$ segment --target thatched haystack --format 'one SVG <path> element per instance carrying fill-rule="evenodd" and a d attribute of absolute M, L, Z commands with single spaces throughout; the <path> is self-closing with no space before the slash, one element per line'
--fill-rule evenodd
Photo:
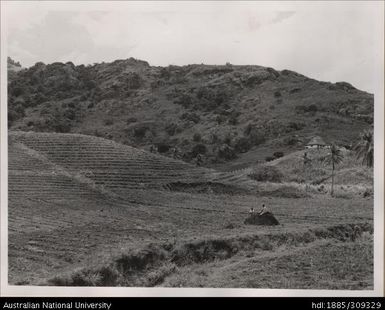
<path fill-rule="evenodd" d="M 251 225 L 263 225 L 270 226 L 279 225 L 279 223 L 278 221 L 271 212 L 267 212 L 261 215 L 257 214 L 253 214 L 249 215 L 249 217 L 245 219 L 244 224 Z"/>

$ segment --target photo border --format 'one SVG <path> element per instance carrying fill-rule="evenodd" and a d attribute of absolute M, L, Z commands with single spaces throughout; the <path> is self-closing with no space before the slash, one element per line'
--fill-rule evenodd
<path fill-rule="evenodd" d="M 384 44 L 379 54 L 381 59 L 376 60 L 380 63 L 376 68 L 376 82 L 374 94 L 374 136 L 375 140 L 374 147 L 374 226 L 374 290 L 317 290 L 311 289 L 307 290 L 299 289 L 243 289 L 205 288 L 144 288 L 116 287 L 66 287 L 44 286 L 20 286 L 8 285 L 8 168 L 7 105 L 7 64 L 6 7 L 7 1 L 1 1 L 1 78 L 0 135 L 1 139 L 0 152 L 1 184 L 0 188 L 1 200 L 1 269 L 0 296 L 28 296 L 32 297 L 45 296 L 98 297 L 102 296 L 109 297 L 127 297 L 131 296 L 140 297 L 158 296 L 167 297 L 191 297 L 195 296 L 206 297 L 249 297 L 253 296 L 276 297 L 303 297 L 307 296 L 318 297 L 329 297 L 333 296 L 346 297 L 351 296 L 372 297 L 385 295 L 384 286 L 384 207 L 384 111 Z M 384 23 L 384 3 L 376 3 L 379 7 L 379 15 Z M 384 42 L 384 28 L 375 34 Z M 90 5 L 102 1 L 86 1 Z"/>

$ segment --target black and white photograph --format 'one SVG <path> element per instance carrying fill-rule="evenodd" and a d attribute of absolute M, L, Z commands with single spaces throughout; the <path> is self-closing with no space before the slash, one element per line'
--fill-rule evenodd
<path fill-rule="evenodd" d="M 383 172 L 384 168 L 384 1 L 1 1 L 1 272 L 2 295 L 83 293 L 121 295 L 183 295 L 296 296 L 315 295 L 378 296 L 383 294 L 384 242 Z"/>

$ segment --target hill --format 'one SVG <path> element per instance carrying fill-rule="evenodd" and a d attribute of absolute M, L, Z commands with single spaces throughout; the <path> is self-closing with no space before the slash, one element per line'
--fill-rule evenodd
<path fill-rule="evenodd" d="M 292 71 L 286 70 L 279 71 L 261 66 L 240 66 L 228 64 L 223 66 L 197 65 L 157 67 L 140 60 L 131 58 L 108 63 L 75 66 L 71 63 L 36 64 L 11 75 L 9 81 L 9 125 L 11 130 L 88 134 L 111 139 L 117 142 L 148 150 L 152 145 L 160 153 L 170 157 L 175 156 L 187 162 L 196 161 L 197 154 L 201 154 L 203 165 L 220 169 L 227 167 L 241 168 L 260 162 L 277 151 L 287 154 L 302 148 L 313 135 L 321 135 L 329 143 L 333 142 L 349 148 L 363 130 L 373 126 L 373 95 L 359 90 L 346 82 L 333 83 L 317 81 Z"/>

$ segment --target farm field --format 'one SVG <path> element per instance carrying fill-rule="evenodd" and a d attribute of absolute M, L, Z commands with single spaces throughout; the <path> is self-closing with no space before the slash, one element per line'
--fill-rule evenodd
<path fill-rule="evenodd" d="M 74 134 L 9 132 L 9 228 L 9 283 L 20 285 L 80 285 L 208 287 L 244 287 L 366 289 L 372 287 L 373 265 L 372 233 L 373 227 L 373 198 L 357 195 L 352 199 L 331 197 L 317 191 L 306 193 L 296 198 L 290 198 L 279 191 L 285 185 L 259 184 L 245 176 L 203 168 L 96 137 Z M 260 208 L 263 203 L 267 204 L 279 221 L 279 226 L 252 226 L 243 224 L 250 207 Z M 189 190 L 188 184 L 199 184 L 203 190 Z M 176 190 L 175 184 L 181 184 L 188 190 Z M 342 277 L 342 272 L 352 277 Z M 252 188 L 264 188 L 257 192 Z M 344 257 L 344 261 L 332 258 Z"/>

